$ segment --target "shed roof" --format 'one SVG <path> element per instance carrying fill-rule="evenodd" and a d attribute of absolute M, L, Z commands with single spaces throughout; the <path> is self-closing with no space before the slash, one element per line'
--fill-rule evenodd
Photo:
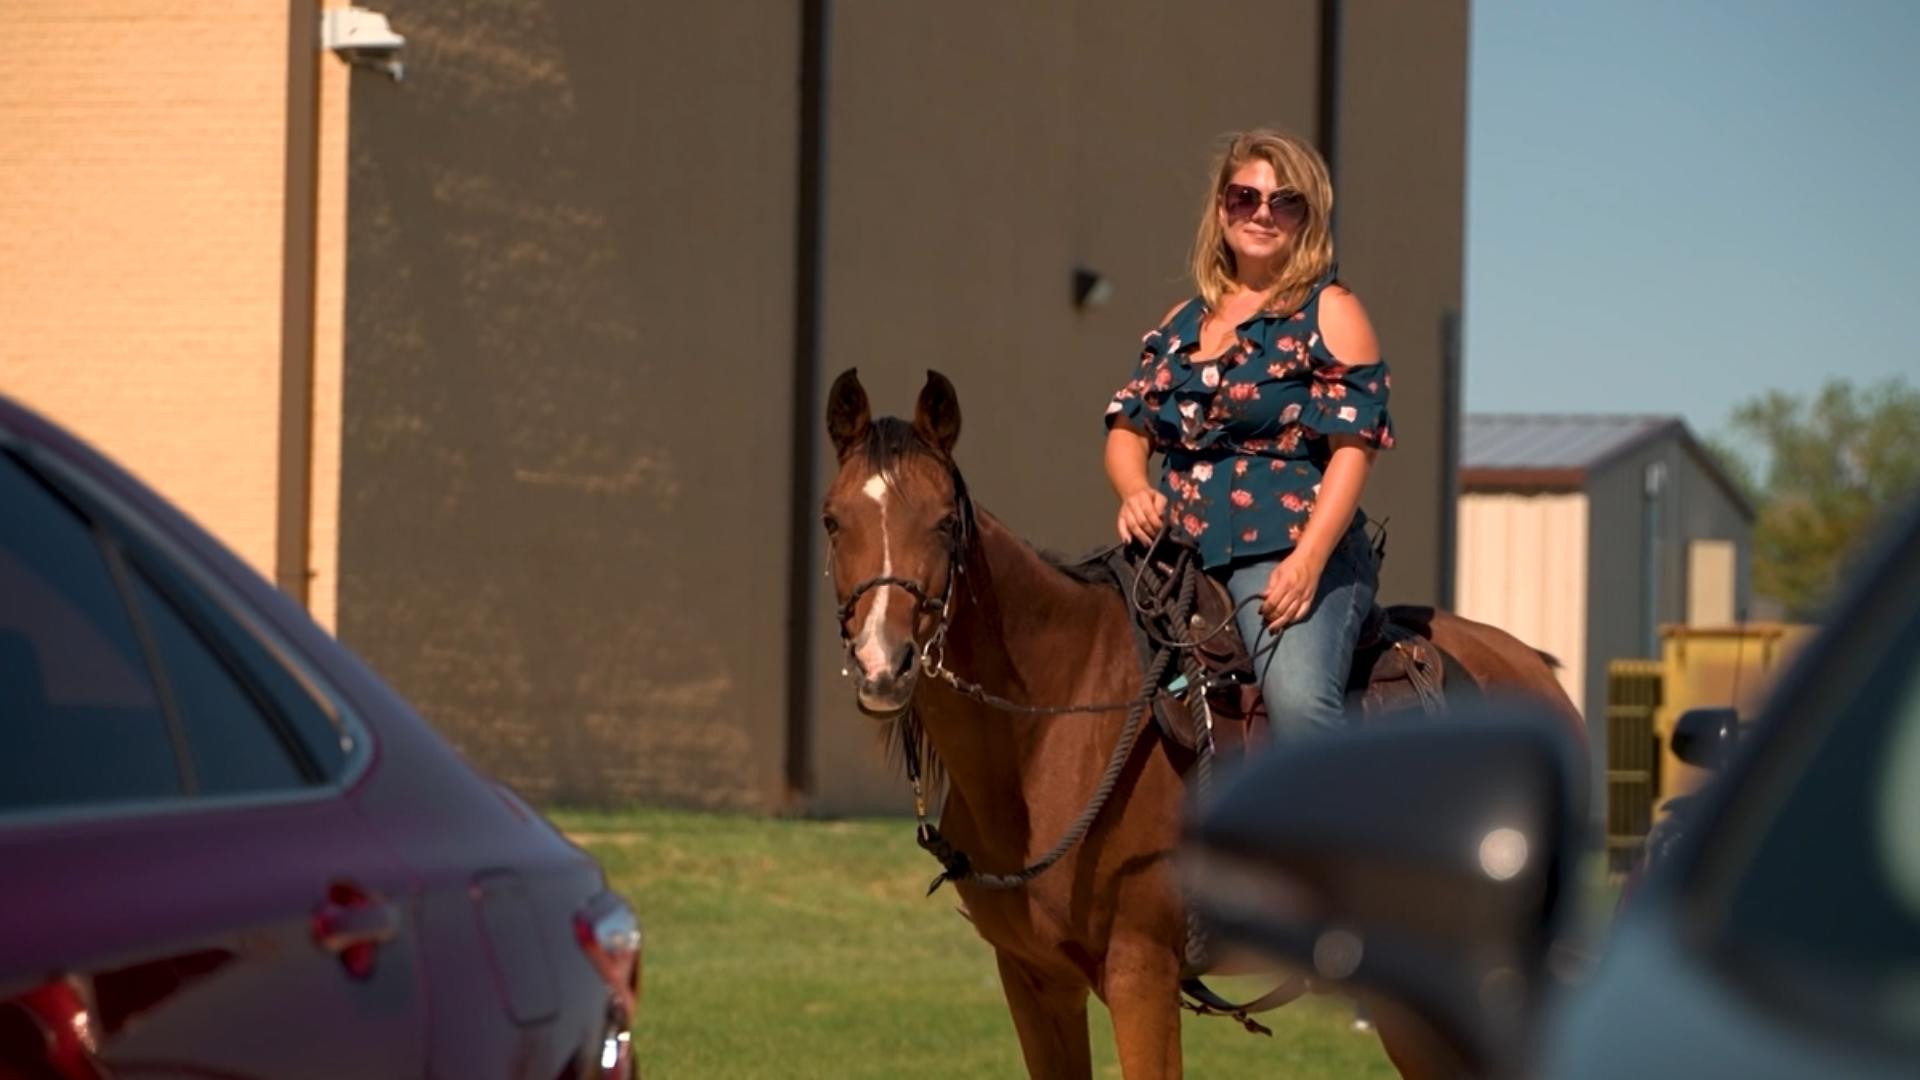
<path fill-rule="evenodd" d="M 1583 490 L 1592 472 L 1654 440 L 1667 437 L 1676 438 L 1746 517 L 1755 517 L 1750 502 L 1709 452 L 1694 438 L 1684 421 L 1677 416 L 1581 414 L 1468 414 L 1464 419 L 1460 463 L 1462 489 L 1510 488 Z"/>
<path fill-rule="evenodd" d="M 1461 457 L 1462 469 L 1506 468 L 1565 469 L 1589 469 L 1682 421 L 1664 416 L 1470 414 L 1465 419 Z"/>

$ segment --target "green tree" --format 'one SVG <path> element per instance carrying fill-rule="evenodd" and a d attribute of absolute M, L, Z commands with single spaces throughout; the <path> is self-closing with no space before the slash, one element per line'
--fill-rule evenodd
<path fill-rule="evenodd" d="M 1899 377 L 1860 388 L 1843 379 L 1830 379 L 1812 399 L 1773 391 L 1740 405 L 1731 417 L 1731 435 L 1710 442 L 1736 481 L 1746 487 L 1758 514 L 1753 541 L 1753 571 L 1755 592 L 1781 602 L 1793 618 L 1811 618 L 1819 609 L 1859 543 L 1871 535 L 1880 517 L 1920 488 L 1920 391 Z"/>

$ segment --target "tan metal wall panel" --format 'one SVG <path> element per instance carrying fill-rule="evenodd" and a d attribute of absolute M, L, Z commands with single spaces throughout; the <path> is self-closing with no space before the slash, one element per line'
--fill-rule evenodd
<path fill-rule="evenodd" d="M 118 459 L 212 530 L 265 575 L 275 571 L 288 24 L 288 5 L 219 3 L 212 0 L 10 0 L 5 9 L 8 56 L 0 76 L 0 390 L 49 414 Z M 212 51 L 182 42 L 218 42 Z"/>
<path fill-rule="evenodd" d="M 357 73 L 353 89 L 340 527 L 339 632 L 475 759 L 536 798 L 769 809 L 781 804 L 785 705 L 789 402 L 794 251 L 798 14 L 792 4 L 550 4 L 536 1 L 418 0 L 383 5 L 410 42 L 405 84 Z"/>
<path fill-rule="evenodd" d="M 1083 3 L 1061 5 L 836 4 L 832 26 L 824 369 L 821 388 L 846 366 L 858 366 L 880 412 L 907 414 L 929 366 L 954 378 L 966 420 L 958 454 L 978 502 L 1045 547 L 1077 552 L 1108 541 L 1115 504 L 1101 469 L 1103 405 L 1137 360 L 1140 336 L 1189 291 L 1184 258 L 1209 181 L 1208 160 L 1223 132 L 1266 123 L 1311 134 L 1315 115 L 1316 5 L 1307 2 Z M 873 750 L 873 723 L 855 712 L 828 614 L 818 624 L 814 726 L 815 810 L 830 814 L 903 808 L 905 787 Z M 1261 27 L 1264 80 L 1251 86 L 1240 67 L 1208 58 L 1195 44 L 1205 27 Z M 1069 302 L 1074 265 L 1096 268 L 1116 287 L 1112 306 L 1081 314 Z M 822 582 L 815 608 L 830 613 L 833 601 Z"/>
<path fill-rule="evenodd" d="M 1734 623 L 1738 612 L 1738 548 L 1732 540 L 1692 540 L 1687 546 L 1687 624 L 1691 626 L 1726 626 Z"/>
<path fill-rule="evenodd" d="M 1460 498 L 1456 609 L 1462 616 L 1496 625 L 1560 659 L 1559 681 L 1576 704 L 1586 711 L 1588 576 L 1588 500 L 1583 494 L 1471 493 Z"/>
<path fill-rule="evenodd" d="M 1390 554 L 1383 572 L 1382 598 L 1395 602 L 1435 603 L 1444 597 L 1444 536 L 1452 531 L 1454 462 L 1448 456 L 1448 433 L 1457 422 L 1444 392 L 1443 337 L 1446 315 L 1461 310 L 1465 182 L 1468 3 L 1462 0 L 1410 4 L 1345 2 L 1336 168 L 1339 255 L 1343 274 L 1370 311 L 1394 374 L 1392 405 L 1399 447 L 1381 457 L 1365 503 L 1373 516 L 1390 518 Z"/>

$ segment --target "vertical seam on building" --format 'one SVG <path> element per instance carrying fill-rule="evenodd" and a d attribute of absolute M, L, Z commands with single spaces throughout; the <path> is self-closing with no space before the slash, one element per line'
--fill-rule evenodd
<path fill-rule="evenodd" d="M 308 599 L 312 449 L 313 357 L 315 333 L 318 160 L 316 141 L 319 129 L 319 56 L 317 0 L 294 0 L 290 9 L 285 156 L 280 411 L 275 556 L 275 577 L 277 585 L 305 607 Z"/>
<path fill-rule="evenodd" d="M 794 311 L 790 534 L 785 779 L 789 803 L 812 792 L 812 709 L 814 660 L 814 567 L 820 553 L 814 521 L 818 439 L 815 423 L 819 403 L 822 273 L 825 221 L 827 48 L 831 0 L 806 0 L 801 4 Z"/>

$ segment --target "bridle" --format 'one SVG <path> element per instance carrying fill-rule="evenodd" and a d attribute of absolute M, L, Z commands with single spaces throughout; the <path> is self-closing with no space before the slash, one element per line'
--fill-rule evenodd
<path fill-rule="evenodd" d="M 863 596 L 874 589 L 885 587 L 900 588 L 915 599 L 915 613 L 935 616 L 935 627 L 925 645 L 920 647 L 919 666 L 929 676 L 952 678 L 944 663 L 944 644 L 950 625 L 955 588 L 977 532 L 975 509 L 958 468 L 949 460 L 945 465 L 954 491 L 954 516 L 956 525 L 947 544 L 948 568 L 944 589 L 937 600 L 926 587 L 914 580 L 893 575 L 880 575 L 868 578 L 855 585 L 837 611 L 838 630 L 849 665 L 855 661 L 853 636 L 850 625 L 854 611 Z M 843 668 L 843 674 L 850 674 L 850 668 Z"/>

